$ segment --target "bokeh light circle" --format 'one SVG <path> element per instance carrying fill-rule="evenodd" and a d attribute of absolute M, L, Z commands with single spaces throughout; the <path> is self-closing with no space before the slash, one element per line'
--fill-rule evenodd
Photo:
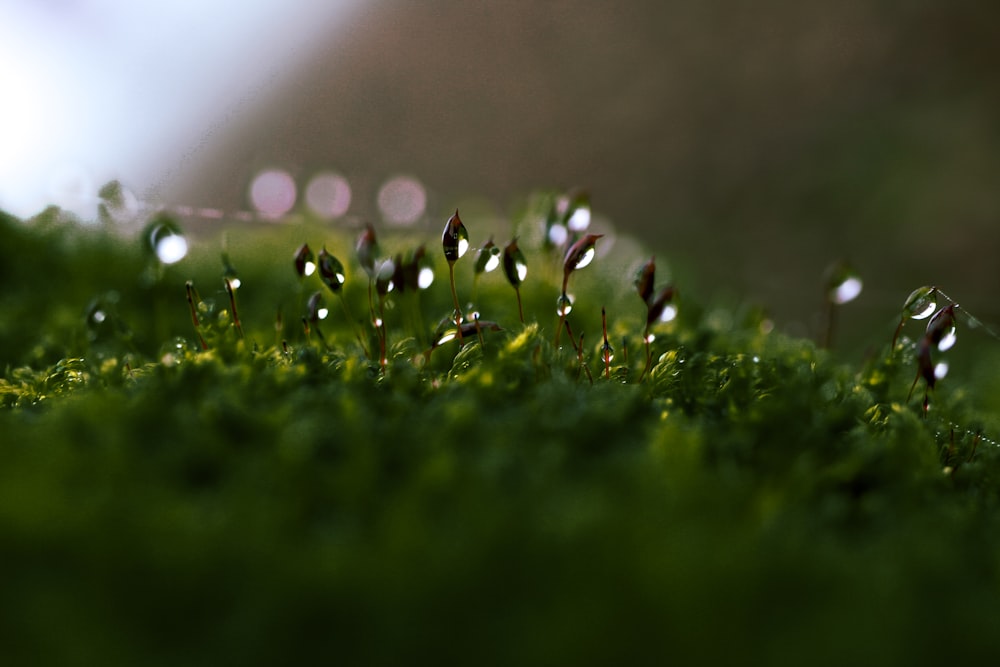
<path fill-rule="evenodd" d="M 310 210 L 318 216 L 325 219 L 331 219 L 343 216 L 349 209 L 352 195 L 349 183 L 343 176 L 333 172 L 322 172 L 315 175 L 309 182 L 305 191 L 305 201 Z"/>
<path fill-rule="evenodd" d="M 409 176 L 397 176 L 386 181 L 380 189 L 377 198 L 378 208 L 386 222 L 397 225 L 406 226 L 411 225 L 421 218 L 426 208 L 427 198 L 425 187 L 416 179 Z"/>
<path fill-rule="evenodd" d="M 297 195 L 295 181 L 289 173 L 283 170 L 275 169 L 269 169 L 260 172 L 252 181 L 249 193 L 251 204 L 262 216 L 269 218 L 279 218 L 287 213 L 294 207 Z"/>

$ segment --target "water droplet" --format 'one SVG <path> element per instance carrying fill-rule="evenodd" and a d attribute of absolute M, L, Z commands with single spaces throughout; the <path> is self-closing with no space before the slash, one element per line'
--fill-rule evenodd
<path fill-rule="evenodd" d="M 953 304 L 939 310 L 929 321 L 926 329 L 925 336 L 930 343 L 936 346 L 939 351 L 945 351 L 953 347 L 956 341 L 956 336 L 955 317 L 954 312 L 958 305 Z"/>
<path fill-rule="evenodd" d="M 604 236 L 599 234 L 587 234 L 576 242 L 568 249 L 564 259 L 564 275 L 567 275 L 574 270 L 585 267 L 591 263 L 596 253 L 594 246 L 597 240 Z"/>
<path fill-rule="evenodd" d="M 321 319 L 325 318 L 325 314 L 321 316 L 321 311 L 327 311 L 321 292 L 317 291 L 310 296 L 307 302 L 306 311 L 307 311 L 306 318 L 309 322 L 315 322 Z"/>
<path fill-rule="evenodd" d="M 614 350 L 610 344 L 606 340 L 601 349 L 602 359 L 605 364 L 609 364 L 613 360 L 614 356 Z"/>
<path fill-rule="evenodd" d="M 517 244 L 517 239 L 515 238 L 504 248 L 503 266 L 505 274 L 510 284 L 516 288 L 523 282 L 527 274 L 527 263 L 524 255 Z"/>
<path fill-rule="evenodd" d="M 953 347 L 957 339 L 956 332 L 956 328 L 952 325 L 942 336 L 937 345 L 938 350 L 943 352 L 948 350 Z"/>
<path fill-rule="evenodd" d="M 936 301 L 937 287 L 925 286 L 913 291 L 907 298 L 903 307 L 903 314 L 911 319 L 919 320 L 927 318 L 934 313 L 937 305 Z"/>
<path fill-rule="evenodd" d="M 863 284 L 858 274 L 849 266 L 843 263 L 839 263 L 828 269 L 827 287 L 829 300 L 833 303 L 838 305 L 847 303 L 858 297 L 862 290 Z"/>
<path fill-rule="evenodd" d="M 433 269 L 429 267 L 422 267 L 419 272 L 417 282 L 419 289 L 426 289 L 432 285 L 435 277 Z"/>
<path fill-rule="evenodd" d="M 475 261 L 474 270 L 477 275 L 486 272 L 491 272 L 499 266 L 500 260 L 500 249 L 495 245 L 492 235 L 477 253 Z"/>
<path fill-rule="evenodd" d="M 944 378 L 948 374 L 949 366 L 947 362 L 938 362 L 934 367 L 933 373 L 935 378 L 939 380 Z"/>
<path fill-rule="evenodd" d="M 185 257 L 188 251 L 187 241 L 176 225 L 171 220 L 153 225 L 149 235 L 149 242 L 156 256 L 160 262 L 167 265 L 176 263 Z"/>
<path fill-rule="evenodd" d="M 323 320 L 327 318 L 329 314 L 329 310 L 325 307 L 322 307 L 317 310 L 317 315 L 320 320 Z"/>
<path fill-rule="evenodd" d="M 329 253 L 324 245 L 317 258 L 320 277 L 323 283 L 333 292 L 339 292 L 345 281 L 345 277 L 344 268 L 342 264 L 336 257 Z"/>
<path fill-rule="evenodd" d="M 378 253 L 378 246 L 374 229 L 371 224 L 366 224 L 366 226 L 359 236 L 356 242 L 356 251 L 359 263 L 371 279 L 374 276 L 375 272 L 375 258 Z"/>
<path fill-rule="evenodd" d="M 655 257 L 651 257 L 649 261 L 641 267 L 636 275 L 634 282 L 637 292 L 644 302 L 649 304 L 653 296 L 654 291 L 655 269 Z"/>
<path fill-rule="evenodd" d="M 303 243 L 296 251 L 293 258 L 294 267 L 297 274 L 300 278 L 311 275 L 315 268 L 313 253 L 307 243 Z"/>
<path fill-rule="evenodd" d="M 647 316 L 647 326 L 657 321 L 666 322 L 676 319 L 677 309 L 671 302 L 675 295 L 675 289 L 668 285 L 662 289 L 648 305 Z"/>
<path fill-rule="evenodd" d="M 465 254 L 469 246 L 467 230 L 460 218 L 457 208 L 455 212 L 447 221 L 442 234 L 442 244 L 446 260 L 451 263 L 456 261 Z"/>
<path fill-rule="evenodd" d="M 254 208 L 263 216 L 267 218 L 277 219 L 289 212 L 294 206 L 297 195 L 295 182 L 291 175 L 286 171 L 278 169 L 269 169 L 261 172 L 253 179 L 249 192 L 250 201 Z"/>
<path fill-rule="evenodd" d="M 106 313 L 102 310 L 98 309 L 91 313 L 91 319 L 93 323 L 98 324 L 103 323 L 106 319 Z"/>
<path fill-rule="evenodd" d="M 647 334 L 644 340 L 646 343 L 650 343 L 654 342 L 656 338 L 655 334 L 651 333 L 650 333 L 648 334 Z"/>
<path fill-rule="evenodd" d="M 221 255 L 221 258 L 223 266 L 223 278 L 227 283 L 229 289 L 234 290 L 238 289 L 242 283 L 235 268 L 232 263 L 227 252 L 223 251 Z"/>
<path fill-rule="evenodd" d="M 573 305 L 573 295 L 561 294 L 557 299 L 557 314 L 561 316 L 566 316 L 572 311 Z"/>
<path fill-rule="evenodd" d="M 391 260 L 387 259 L 381 263 L 377 271 L 375 281 L 376 291 L 379 296 L 383 297 L 393 290 L 394 284 L 392 279 L 395 272 L 395 263 Z"/>
<path fill-rule="evenodd" d="M 443 333 L 435 342 L 435 347 L 440 346 L 448 342 L 449 342 L 457 337 L 457 330 L 450 330 Z"/>

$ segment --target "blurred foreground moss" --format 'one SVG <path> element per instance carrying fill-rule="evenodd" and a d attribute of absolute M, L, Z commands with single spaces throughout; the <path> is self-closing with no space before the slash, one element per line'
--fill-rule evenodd
<path fill-rule="evenodd" d="M 999 425 L 989 400 L 977 398 L 995 372 L 943 380 L 925 413 L 919 391 L 907 396 L 918 366 L 917 347 L 908 337 L 889 350 L 891 329 L 873 336 L 884 343 L 868 362 L 855 368 L 840 363 L 809 341 L 779 335 L 753 310 L 706 308 L 686 299 L 671 324 L 654 324 L 653 367 L 646 375 L 643 338 L 648 312 L 622 268 L 630 259 L 600 258 L 572 281 L 578 293 L 569 320 L 583 344 L 553 345 L 562 256 L 522 242 L 531 269 L 521 288 L 526 324 L 521 324 L 513 289 L 494 273 L 476 277 L 468 259 L 456 263 L 457 293 L 503 330 L 470 332 L 424 356 L 439 318 L 447 323 L 453 296 L 442 280 L 424 292 L 389 293 L 385 369 L 375 354 L 379 341 L 368 315 L 368 281 L 344 233 L 307 225 L 229 241 L 228 256 L 245 284 L 237 294 L 244 334 L 237 333 L 227 294 L 220 285 L 219 245 L 211 241 L 176 266 L 151 266 L 143 241 L 58 221 L 0 219 L 0 550 L 6 579 L 0 592 L 0 654 L 5 664 L 273 664 L 313 656 L 329 663 L 627 664 L 670 661 L 731 664 L 927 664 L 997 654 L 1000 617 Z M 293 250 L 310 235 L 347 265 L 343 298 L 359 321 L 350 324 L 316 277 L 307 290 L 292 269 Z M 300 321 L 314 286 L 329 304 L 331 316 L 312 321 L 309 337 Z M 426 241 L 431 267 L 444 266 L 433 238 L 393 240 L 401 249 Z M 601 307 L 607 307 L 610 345 L 617 349 L 607 367 L 602 359 Z M 195 331 L 185 298 L 185 280 L 206 293 L 194 299 L 201 326 Z M 979 366 L 996 369 L 996 354 L 982 353 Z"/>

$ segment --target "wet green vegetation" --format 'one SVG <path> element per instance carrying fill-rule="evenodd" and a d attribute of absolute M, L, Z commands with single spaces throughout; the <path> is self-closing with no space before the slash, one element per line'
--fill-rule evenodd
<path fill-rule="evenodd" d="M 29 222 L 0 217 L 0 549 L 5 575 L 0 594 L 0 652 L 6 664 L 273 664 L 306 655 L 345 664 L 631 664 L 645 660 L 753 664 L 921 664 L 996 654 L 1000 588 L 999 341 L 937 288 L 917 288 L 871 335 L 873 352 L 864 360 L 841 359 L 812 342 L 775 332 L 760 307 L 703 304 L 670 281 L 665 262 L 621 239 L 587 233 L 580 219 L 557 235 L 544 228 L 573 221 L 573 208 L 549 215 L 545 206 L 510 223 L 450 218 L 441 233 L 339 230 L 310 223 L 241 231 L 192 243 L 187 257 L 166 265 L 152 242 L 182 231 L 164 218 L 133 234 L 77 226 L 53 211 Z M 829 285 L 831 309 L 846 293 L 839 278 Z"/>

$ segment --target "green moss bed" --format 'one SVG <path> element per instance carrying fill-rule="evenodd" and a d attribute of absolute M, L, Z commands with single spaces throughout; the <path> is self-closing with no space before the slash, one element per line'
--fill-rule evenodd
<path fill-rule="evenodd" d="M 143 231 L 81 225 L 49 211 L 27 222 L 0 215 L 0 661 L 6 665 L 488 664 L 525 665 L 729 664 L 808 665 L 967 663 L 1000 655 L 1000 434 L 997 341 L 955 315 L 960 343 L 946 378 L 932 375 L 923 345 L 937 342 L 924 321 L 908 321 L 935 292 L 922 292 L 871 330 L 871 353 L 850 361 L 773 329 L 759 307 L 701 304 L 683 285 L 665 295 L 665 258 L 645 288 L 634 280 L 651 253 L 621 237 L 596 239 L 597 259 L 578 270 L 540 239 L 530 214 L 511 221 L 463 220 L 473 247 L 453 264 L 457 297 L 482 320 L 466 322 L 463 341 L 443 342 L 454 307 L 440 228 L 378 233 L 377 256 L 435 270 L 436 280 L 421 292 L 405 281 L 382 299 L 355 246 L 359 232 L 309 221 L 201 234 L 182 261 L 162 265 L 150 245 L 175 228 L 165 216 Z M 502 270 L 477 273 L 476 253 L 492 233 L 501 251 L 516 233 L 529 272 L 516 292 Z M 303 242 L 340 260 L 346 280 L 298 275 L 294 259 Z M 660 297 L 678 310 L 672 322 L 652 321 L 649 372 L 643 335 Z M 561 326 L 555 307 L 565 277 L 575 305 Z M 602 307 L 613 357 L 605 364 Z M 225 284 L 237 274 L 243 284 L 230 296 Z"/>

